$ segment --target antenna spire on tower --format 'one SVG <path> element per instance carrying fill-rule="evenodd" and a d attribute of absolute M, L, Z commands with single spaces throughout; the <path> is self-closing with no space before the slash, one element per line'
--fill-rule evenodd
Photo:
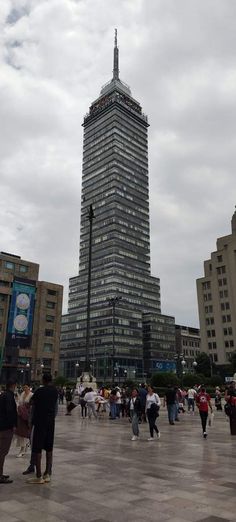
<path fill-rule="evenodd" d="M 118 80 L 119 78 L 119 50 L 117 44 L 117 29 L 115 29 L 114 47 L 114 51 L 113 68 L 113 80 Z"/>

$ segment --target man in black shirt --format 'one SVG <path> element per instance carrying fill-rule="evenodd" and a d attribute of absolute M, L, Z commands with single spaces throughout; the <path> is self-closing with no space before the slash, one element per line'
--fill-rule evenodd
<path fill-rule="evenodd" d="M 175 421 L 176 409 L 176 390 L 173 386 L 169 385 L 165 395 L 165 404 L 167 405 L 168 417 L 168 418 L 170 425 L 174 425 L 175 424 L 174 419 Z"/>
<path fill-rule="evenodd" d="M 5 392 L 0 395 L 0 483 L 4 484 L 8 484 L 13 482 L 8 475 L 3 475 L 3 470 L 5 458 L 9 451 L 11 444 L 13 436 L 13 430 L 17 423 L 17 413 L 14 392 L 16 384 L 14 381 L 8 381 Z"/>
<path fill-rule="evenodd" d="M 36 468 L 36 477 L 27 480 L 28 483 L 42 484 L 45 482 L 50 482 L 52 463 L 52 456 L 54 439 L 55 417 L 57 412 L 58 396 L 57 389 L 52 384 L 52 377 L 48 374 L 43 374 L 43 386 L 37 389 L 31 400 L 33 405 L 32 420 L 32 452 Z M 42 478 L 41 470 L 41 458 L 43 448 L 46 452 L 46 469 Z"/>

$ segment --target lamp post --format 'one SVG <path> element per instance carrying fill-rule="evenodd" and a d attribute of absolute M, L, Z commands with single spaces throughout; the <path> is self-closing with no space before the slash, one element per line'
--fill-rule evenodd
<path fill-rule="evenodd" d="M 181 361 L 181 370 L 182 368 L 181 375 L 181 388 L 183 388 L 183 381 L 184 369 L 186 365 L 186 360 L 185 362 L 184 357 Z"/>
<path fill-rule="evenodd" d="M 192 365 L 194 369 L 195 374 L 197 369 L 198 364 L 196 360 L 194 360 L 192 364 Z"/>
<path fill-rule="evenodd" d="M 76 382 L 78 378 L 78 370 L 80 365 L 78 361 L 77 361 L 75 365 L 76 374 L 75 378 L 76 376 Z"/>
<path fill-rule="evenodd" d="M 107 300 L 109 304 L 112 308 L 112 386 L 114 386 L 114 371 L 115 363 L 114 365 L 115 359 L 115 312 L 116 304 L 123 298 L 120 296 L 116 296 Z"/>
<path fill-rule="evenodd" d="M 26 377 L 27 375 L 26 381 L 28 382 L 26 382 L 29 386 L 30 382 L 29 374 L 30 366 L 29 360 L 26 364 Z"/>
<path fill-rule="evenodd" d="M 86 348 L 85 363 L 85 367 L 84 371 L 90 373 L 91 369 L 90 368 L 89 358 L 90 336 L 90 312 L 91 290 L 91 272 L 92 250 L 92 234 L 94 214 L 92 203 L 89 208 L 88 218 L 89 220 L 89 245 L 88 268 L 88 274 L 87 297 L 87 315 L 86 338 Z"/>
<path fill-rule="evenodd" d="M 125 368 L 124 373 L 124 381 L 126 381 L 127 377 L 127 371 Z"/>

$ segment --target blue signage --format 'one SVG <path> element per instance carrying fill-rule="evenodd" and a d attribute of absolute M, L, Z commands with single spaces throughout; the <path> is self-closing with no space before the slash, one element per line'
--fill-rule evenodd
<path fill-rule="evenodd" d="M 176 363 L 173 361 L 169 361 L 165 360 L 163 361 L 153 360 L 152 362 L 152 366 L 154 370 L 162 372 L 176 372 Z"/>
<path fill-rule="evenodd" d="M 11 301 L 9 313 L 7 333 L 7 345 L 23 347 L 29 346 L 33 328 L 34 307 L 35 301 L 35 295 L 36 289 L 34 285 L 16 281 L 14 281 L 12 291 Z"/>

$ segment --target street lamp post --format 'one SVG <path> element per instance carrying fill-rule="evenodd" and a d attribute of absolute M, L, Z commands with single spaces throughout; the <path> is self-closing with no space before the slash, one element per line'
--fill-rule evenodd
<path fill-rule="evenodd" d="M 120 296 L 115 296 L 115 297 L 108 299 L 109 304 L 112 308 L 112 386 L 114 386 L 114 378 L 115 358 L 115 312 L 116 304 L 123 298 Z"/>
<path fill-rule="evenodd" d="M 126 381 L 127 377 L 127 371 L 125 368 L 124 373 L 124 381 Z"/>
<path fill-rule="evenodd" d="M 192 364 L 192 365 L 194 369 L 195 374 L 197 369 L 198 364 L 196 360 L 194 360 Z"/>
<path fill-rule="evenodd" d="M 181 375 L 181 388 L 183 388 L 183 379 L 185 364 L 186 366 L 186 360 L 185 362 L 184 357 L 181 361 L 181 370 L 182 368 Z"/>
<path fill-rule="evenodd" d="M 87 316 L 86 339 L 86 346 L 85 367 L 85 372 L 91 373 L 90 372 L 89 354 L 90 340 L 90 312 L 91 290 L 91 272 L 92 250 L 92 234 L 94 214 L 93 208 L 91 203 L 89 210 L 88 218 L 90 223 L 89 230 L 89 245 L 88 268 L 88 277 L 87 300 Z"/>
<path fill-rule="evenodd" d="M 79 367 L 80 365 L 78 361 L 77 361 L 75 365 L 76 375 L 76 382 L 78 378 L 78 373 Z"/>

